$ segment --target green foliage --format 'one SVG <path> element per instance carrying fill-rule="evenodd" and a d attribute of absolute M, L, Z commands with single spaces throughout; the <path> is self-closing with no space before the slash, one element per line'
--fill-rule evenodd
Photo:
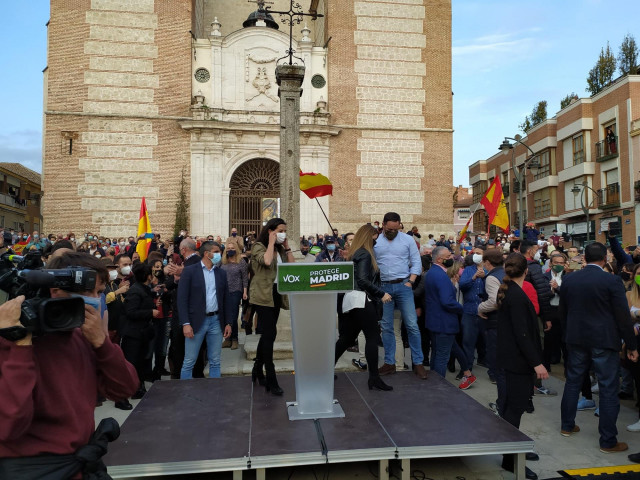
<path fill-rule="evenodd" d="M 619 50 L 618 58 L 619 70 L 622 75 L 630 74 L 636 74 L 638 70 L 638 47 L 634 37 L 631 34 L 627 34 L 624 38 Z"/>
<path fill-rule="evenodd" d="M 576 93 L 572 92 L 562 99 L 561 98 L 560 104 L 560 108 L 561 110 L 568 106 L 574 99 L 578 100 L 578 96 Z"/>
<path fill-rule="evenodd" d="M 183 166 L 181 181 L 181 186 L 179 196 L 176 205 L 176 213 L 174 229 L 173 233 L 174 237 L 178 236 L 181 230 L 188 230 L 189 218 L 189 204 L 187 200 L 187 195 L 185 175 L 185 171 Z"/>
<path fill-rule="evenodd" d="M 602 47 L 600 55 L 595 65 L 589 72 L 587 79 L 587 86 L 586 91 L 590 92 L 592 96 L 595 95 L 611 83 L 616 69 L 616 59 L 611 50 L 609 43 L 607 43 L 606 49 Z"/>
<path fill-rule="evenodd" d="M 525 119 L 523 123 L 518 126 L 522 131 L 526 133 L 532 128 L 541 123 L 547 119 L 547 101 L 539 101 L 534 107 L 532 111 L 531 115 L 525 117 Z"/>

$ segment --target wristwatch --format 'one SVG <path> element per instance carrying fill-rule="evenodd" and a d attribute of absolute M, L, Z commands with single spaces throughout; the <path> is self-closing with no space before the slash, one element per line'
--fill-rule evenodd
<path fill-rule="evenodd" d="M 413 281 L 409 279 L 408 282 L 409 283 L 413 286 L 414 284 L 415 286 L 415 281 Z"/>
<path fill-rule="evenodd" d="M 22 339 L 26 337 L 28 332 L 26 328 L 20 325 L 14 326 L 0 329 L 0 336 L 10 341 L 15 342 Z"/>

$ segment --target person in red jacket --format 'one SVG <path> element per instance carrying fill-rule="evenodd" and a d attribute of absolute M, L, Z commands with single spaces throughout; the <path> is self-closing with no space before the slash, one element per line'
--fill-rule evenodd
<path fill-rule="evenodd" d="M 83 326 L 67 332 L 50 333 L 32 338 L 31 333 L 21 340 L 11 341 L 0 336 L 0 390 L 2 397 L 0 404 L 0 472 L 4 462 L 23 457 L 40 456 L 44 462 L 47 455 L 71 455 L 89 442 L 95 429 L 94 412 L 97 394 L 116 400 L 130 397 L 136 390 L 139 383 L 135 368 L 126 361 L 120 348 L 110 341 L 101 321 L 100 308 L 100 297 L 108 277 L 107 269 L 95 258 L 84 253 L 69 252 L 51 260 L 48 266 L 55 269 L 81 265 L 95 270 L 97 274 L 95 290 L 79 292 L 85 302 L 85 317 Z M 20 308 L 25 297 L 18 297 L 0 306 L 0 329 L 20 325 Z M 56 288 L 50 288 L 51 298 L 68 298 L 72 293 Z"/>

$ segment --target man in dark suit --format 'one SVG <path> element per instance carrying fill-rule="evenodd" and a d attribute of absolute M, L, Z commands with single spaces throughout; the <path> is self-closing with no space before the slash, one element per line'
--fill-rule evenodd
<path fill-rule="evenodd" d="M 445 246 L 438 246 L 433 251 L 432 255 L 433 263 L 426 276 L 424 285 L 425 295 L 425 321 L 427 329 L 431 332 L 432 350 L 431 369 L 445 378 L 447 364 L 455 341 L 455 336 L 459 331 L 459 323 L 458 318 L 463 312 L 463 307 L 456 299 L 456 293 L 455 288 L 447 274 L 447 269 L 453 265 L 452 252 Z M 468 365 L 461 365 L 464 370 L 468 370 Z"/>
<path fill-rule="evenodd" d="M 205 337 L 207 338 L 207 352 L 209 360 L 209 378 L 220 378 L 220 360 L 223 337 L 228 339 L 231 334 L 232 314 L 229 306 L 227 278 L 225 272 L 217 266 L 221 260 L 221 249 L 219 244 L 215 242 L 205 242 L 201 247 L 201 262 L 184 268 L 178 286 L 178 306 L 180 314 L 180 321 L 185 339 L 185 355 L 180 375 L 181 379 L 192 379 L 192 370 L 197 358 L 200 347 Z"/>
<path fill-rule="evenodd" d="M 628 358 L 635 362 L 638 358 L 636 340 L 621 278 L 603 271 L 606 262 L 607 250 L 603 244 L 596 242 L 585 247 L 585 257 L 587 264 L 582 270 L 574 272 L 563 279 L 560 295 L 559 313 L 564 325 L 564 337 L 567 349 L 566 381 L 561 406 L 561 435 L 569 436 L 580 431 L 575 422 L 579 391 L 592 361 L 598 380 L 600 393 L 599 442 L 601 451 L 607 453 L 627 450 L 627 444 L 617 441 L 616 423 L 619 411 L 618 380 L 619 353 L 622 338 L 626 345 Z"/>

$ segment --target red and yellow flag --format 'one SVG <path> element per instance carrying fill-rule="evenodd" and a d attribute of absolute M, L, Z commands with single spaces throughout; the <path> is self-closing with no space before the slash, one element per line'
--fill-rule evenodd
<path fill-rule="evenodd" d="M 142 262 L 146 260 L 148 255 L 149 249 L 153 235 L 146 206 L 145 197 L 142 198 L 140 213 L 138 229 L 137 233 L 138 237 L 138 241 L 136 251 L 139 255 Z M 143 234 L 145 238 L 140 238 Z"/>
<path fill-rule="evenodd" d="M 502 229 L 507 233 L 509 229 L 509 215 L 504 201 L 504 197 L 502 187 L 499 179 L 497 176 L 491 184 L 489 188 L 480 202 L 484 207 L 489 218 L 489 224 L 494 225 Z"/>
<path fill-rule="evenodd" d="M 458 242 L 459 243 L 466 237 L 466 233 L 468 229 L 470 223 L 473 217 L 473 215 L 471 215 L 468 220 L 465 226 L 461 231 L 459 235 Z"/>
<path fill-rule="evenodd" d="M 333 188 L 329 179 L 323 175 L 315 173 L 304 173 L 300 170 L 300 190 L 304 192 L 310 199 L 323 196 L 332 195 Z"/>

